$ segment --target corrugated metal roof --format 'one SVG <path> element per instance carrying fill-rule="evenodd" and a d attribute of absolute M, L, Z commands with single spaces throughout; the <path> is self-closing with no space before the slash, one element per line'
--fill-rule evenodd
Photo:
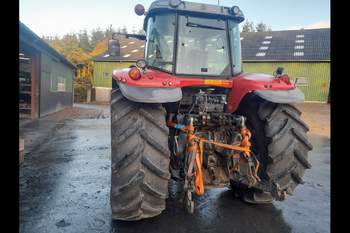
<path fill-rule="evenodd" d="M 302 61 L 311 61 L 330 60 L 330 28 L 324 29 L 293 30 L 265 32 L 259 32 L 241 33 L 242 41 L 241 39 L 242 47 L 242 57 L 243 61 Z"/>
<path fill-rule="evenodd" d="M 245 61 L 330 61 L 330 28 L 324 29 L 291 30 L 280 31 L 260 32 L 241 33 L 242 53 L 242 60 Z M 121 35 L 118 35 L 121 48 L 121 56 L 116 57 L 110 56 L 106 56 L 108 51 L 94 58 L 94 61 L 135 61 L 144 58 L 144 41 L 139 40 L 132 38 L 127 38 Z"/>
<path fill-rule="evenodd" d="M 109 56 L 107 51 L 93 58 L 94 61 L 136 61 L 136 60 L 144 58 L 144 48 L 145 42 L 131 37 L 127 38 L 123 35 L 118 35 L 117 38 L 119 40 L 120 46 L 120 56 Z"/>

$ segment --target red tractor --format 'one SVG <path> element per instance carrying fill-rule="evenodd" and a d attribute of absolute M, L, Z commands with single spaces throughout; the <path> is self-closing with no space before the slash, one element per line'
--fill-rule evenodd
<path fill-rule="evenodd" d="M 136 62 L 136 66 L 126 69 L 113 71 L 113 89 L 111 95 L 111 131 L 112 149 L 111 206 L 114 219 L 133 221 L 158 215 L 165 209 L 165 202 L 168 195 L 168 183 L 171 178 L 177 180 L 182 186 L 187 210 L 192 213 L 194 209 L 194 195 L 201 196 L 207 188 L 230 187 L 243 201 L 259 204 L 284 200 L 287 194 L 292 194 L 297 185 L 303 183 L 302 178 L 306 169 L 311 167 L 306 155 L 313 149 L 306 136 L 309 127 L 300 119 L 301 112 L 292 104 L 304 101 L 304 95 L 279 67 L 273 75 L 243 73 L 242 66 L 239 24 L 244 20 L 243 13 L 238 6 L 228 7 L 211 5 L 174 0 L 153 1 L 147 12 L 142 5 L 136 5 L 135 12 L 139 15 L 145 15 L 144 24 L 145 36 L 130 35 L 146 40 L 145 51 L 145 58 Z M 109 42 L 109 52 L 112 57 L 120 51 L 118 40 L 112 38 Z"/>

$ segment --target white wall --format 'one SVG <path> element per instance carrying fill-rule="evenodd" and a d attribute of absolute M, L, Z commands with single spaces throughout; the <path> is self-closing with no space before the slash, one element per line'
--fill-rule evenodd
<path fill-rule="evenodd" d="M 112 88 L 100 87 L 95 87 L 95 101 L 98 102 L 110 102 L 110 100 L 111 92 Z"/>

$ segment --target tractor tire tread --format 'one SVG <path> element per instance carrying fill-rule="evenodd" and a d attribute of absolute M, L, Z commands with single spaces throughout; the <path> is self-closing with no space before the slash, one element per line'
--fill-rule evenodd
<path fill-rule="evenodd" d="M 247 122 L 248 128 L 253 128 L 252 136 L 253 150 L 255 144 L 257 152 L 256 153 L 261 165 L 259 176 L 266 182 L 274 185 L 270 186 L 279 187 L 278 192 L 287 192 L 287 194 L 292 194 L 296 186 L 304 182 L 302 178 L 306 169 L 311 168 L 311 164 L 307 161 L 308 153 L 313 148 L 306 135 L 309 130 L 309 128 L 301 118 L 301 113 L 296 106 L 289 104 L 281 104 L 269 102 L 253 94 L 251 94 L 243 99 L 236 113 L 247 117 Z M 282 198 L 274 196 L 277 201 Z"/>
<path fill-rule="evenodd" d="M 168 147 L 168 131 L 165 120 L 165 111 L 160 104 L 149 104 L 132 102 L 124 97 L 119 89 L 111 91 L 111 140 L 112 146 L 111 157 L 112 161 L 111 168 L 111 191 L 110 200 L 112 211 L 112 218 L 115 219 L 129 221 L 134 221 L 159 215 L 165 208 L 165 201 L 168 196 L 168 184 L 170 177 L 169 166 L 170 158 L 170 153 Z"/>

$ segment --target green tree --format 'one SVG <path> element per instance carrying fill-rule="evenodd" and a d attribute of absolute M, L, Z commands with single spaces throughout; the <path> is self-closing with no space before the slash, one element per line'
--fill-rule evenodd
<path fill-rule="evenodd" d="M 92 48 L 95 48 L 98 42 L 104 39 L 105 35 L 104 31 L 99 27 L 94 29 L 91 32 L 91 43 L 90 43 Z"/>
<path fill-rule="evenodd" d="M 243 26 L 242 28 L 242 32 L 253 32 L 255 31 L 254 27 L 254 23 L 247 20 Z"/>
<path fill-rule="evenodd" d="M 139 29 L 137 32 L 137 34 L 140 34 L 144 35 L 145 33 L 146 32 L 142 29 Z"/>
<path fill-rule="evenodd" d="M 92 50 L 90 43 L 88 34 L 86 30 L 84 29 L 83 31 L 82 29 L 78 35 L 79 41 L 79 47 L 83 49 L 84 51 L 88 51 L 88 52 Z"/>
<path fill-rule="evenodd" d="M 121 33 L 126 34 L 128 33 L 126 26 L 124 25 L 122 29 L 121 28 Z"/>
<path fill-rule="evenodd" d="M 105 34 L 105 38 L 111 38 L 113 33 L 115 33 L 115 30 L 113 28 L 112 23 L 107 29 L 106 27 Z"/>
<path fill-rule="evenodd" d="M 257 24 L 256 29 L 257 32 L 262 32 L 266 31 L 266 25 L 263 23 L 261 22 Z"/>
<path fill-rule="evenodd" d="M 257 32 L 266 32 L 268 29 L 267 25 L 265 23 L 261 22 L 257 24 L 256 29 Z"/>

